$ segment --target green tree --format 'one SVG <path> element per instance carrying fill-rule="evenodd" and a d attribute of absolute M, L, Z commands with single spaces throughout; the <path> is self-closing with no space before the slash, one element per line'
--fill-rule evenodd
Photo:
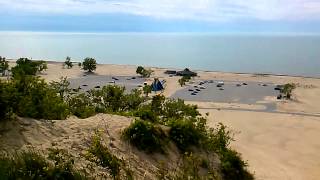
<path fill-rule="evenodd" d="M 136 73 L 141 75 L 141 76 L 146 78 L 150 77 L 153 72 L 151 69 L 145 69 L 144 67 L 140 66 L 138 66 L 136 70 Z"/>
<path fill-rule="evenodd" d="M 64 66 L 67 66 L 68 70 L 69 69 L 73 67 L 73 65 L 71 61 L 71 57 L 67 56 L 65 62 L 64 61 Z"/>
<path fill-rule="evenodd" d="M 144 69 L 144 67 L 140 66 L 138 66 L 136 70 L 136 73 L 141 75 Z"/>
<path fill-rule="evenodd" d="M 96 70 L 96 64 L 97 64 L 95 59 L 94 58 L 90 58 L 88 57 L 86 58 L 85 58 L 82 64 L 84 70 L 89 70 L 87 71 L 92 72 Z"/>
<path fill-rule="evenodd" d="M 70 83 L 67 79 L 67 77 L 60 77 L 60 81 L 53 81 L 50 83 L 50 87 L 51 87 L 58 93 L 59 93 L 61 99 L 63 99 L 66 93 L 67 94 L 71 92 L 71 89 L 69 87 Z"/>
<path fill-rule="evenodd" d="M 287 85 L 286 83 L 280 91 L 287 99 L 291 99 L 292 93 L 292 91 L 296 88 L 295 84 L 291 83 L 288 83 Z"/>
<path fill-rule="evenodd" d="M 30 75 L 35 75 L 40 72 L 46 69 L 47 69 L 47 63 L 44 61 L 32 61 L 27 58 L 21 58 L 16 61 L 16 66 L 12 68 L 13 77 L 16 78 L 18 77 L 23 78 L 23 76 Z"/>
<path fill-rule="evenodd" d="M 7 62 L 5 57 L 1 57 L 0 55 L 0 74 L 1 72 L 3 76 L 3 73 L 7 70 L 8 70 L 9 67 L 8 62 L 8 60 Z"/>
<path fill-rule="evenodd" d="M 143 88 L 143 91 L 146 96 L 148 96 L 149 92 L 150 94 L 152 90 L 152 87 L 149 85 L 145 85 Z"/>

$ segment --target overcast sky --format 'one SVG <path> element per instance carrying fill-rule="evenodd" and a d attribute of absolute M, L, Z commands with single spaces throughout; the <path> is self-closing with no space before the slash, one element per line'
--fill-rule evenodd
<path fill-rule="evenodd" d="M 37 31 L 109 31 L 121 32 L 123 31 L 180 32 L 270 32 L 316 33 L 320 32 L 320 0 L 0 0 L 0 30 L 11 30 L 22 31 L 26 30 Z"/>

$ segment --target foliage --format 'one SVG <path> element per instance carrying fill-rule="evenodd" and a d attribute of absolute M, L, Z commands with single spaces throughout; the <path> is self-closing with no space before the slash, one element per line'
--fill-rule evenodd
<path fill-rule="evenodd" d="M 195 117 L 199 115 L 201 115 L 200 114 L 197 109 L 197 106 L 195 105 L 189 105 L 185 104 L 183 100 L 179 99 L 177 100 L 171 99 L 167 99 L 169 100 L 166 100 L 163 106 L 163 110 L 162 111 L 164 117 L 169 118 L 181 119 L 187 117 Z"/>
<path fill-rule="evenodd" d="M 179 83 L 181 87 L 186 84 L 187 81 L 188 83 L 191 78 L 190 76 L 184 76 L 178 80 L 178 84 Z"/>
<path fill-rule="evenodd" d="M 146 96 L 148 96 L 149 92 L 150 94 L 152 90 L 152 87 L 149 85 L 145 85 L 143 88 L 143 91 Z"/>
<path fill-rule="evenodd" d="M 85 58 L 82 64 L 82 66 L 84 70 L 89 70 L 87 71 L 92 72 L 96 70 L 96 64 L 97 64 L 95 59 L 94 58 L 90 58 L 89 57 Z"/>
<path fill-rule="evenodd" d="M 89 96 L 83 93 L 79 94 L 70 98 L 69 103 L 70 110 L 72 114 L 82 119 L 87 118 L 96 114 L 95 109 Z"/>
<path fill-rule="evenodd" d="M 130 126 L 123 131 L 122 136 L 125 140 L 127 140 L 133 145 L 139 149 L 150 153 L 155 152 L 164 152 L 164 149 L 166 136 L 163 130 L 159 127 L 147 121 L 139 120 L 135 120 Z"/>
<path fill-rule="evenodd" d="M 156 114 L 151 110 L 151 106 L 149 105 L 145 105 L 141 106 L 138 110 L 134 112 L 134 116 L 139 117 L 143 120 L 149 121 L 152 122 L 157 122 L 158 120 L 158 118 Z"/>
<path fill-rule="evenodd" d="M 57 93 L 59 93 L 61 99 L 63 99 L 66 93 L 67 94 L 71 92 L 71 89 L 69 87 L 70 83 L 67 79 L 67 77 L 60 77 L 60 81 L 59 82 L 57 81 L 53 81 L 50 83 L 50 87 L 54 89 Z"/>
<path fill-rule="evenodd" d="M 280 91 L 287 99 L 290 99 L 292 95 L 292 92 L 296 87 L 294 83 L 288 83 L 287 85 L 286 83 Z"/>
<path fill-rule="evenodd" d="M 240 156 L 236 151 L 228 149 L 222 153 L 220 158 L 221 162 L 221 169 L 225 179 L 230 180 L 236 180 L 240 179 L 245 180 L 253 180 L 254 178 L 252 174 L 250 174 L 246 168 L 247 167 L 247 163 L 242 160 Z"/>
<path fill-rule="evenodd" d="M 14 179 L 56 179 L 75 180 L 86 179 L 84 175 L 79 171 L 73 167 L 73 160 L 66 159 L 62 158 L 54 158 L 54 164 L 48 161 L 44 156 L 37 152 L 31 150 L 27 151 L 16 152 L 15 154 L 0 154 L 0 175 L 1 179 L 7 180 Z"/>
<path fill-rule="evenodd" d="M 69 69 L 73 67 L 73 65 L 71 61 L 71 57 L 67 56 L 65 62 L 64 61 L 64 66 L 67 66 L 68 70 Z"/>
<path fill-rule="evenodd" d="M 8 71 L 9 67 L 8 60 L 7 62 L 5 57 L 1 57 L 0 55 L 0 73 L 2 73 L 3 74 L 7 69 Z"/>
<path fill-rule="evenodd" d="M 145 69 L 144 67 L 140 66 L 138 66 L 136 70 L 136 73 L 141 75 L 141 76 L 146 78 L 150 77 L 153 72 L 151 69 Z"/>
<path fill-rule="evenodd" d="M 98 165 L 107 168 L 110 173 L 114 179 L 119 178 L 120 176 L 120 172 L 122 163 L 120 159 L 113 155 L 106 146 L 102 144 L 100 135 L 99 134 L 95 134 L 92 138 L 91 144 L 88 150 L 87 157 L 87 159 L 96 163 Z"/>
<path fill-rule="evenodd" d="M 48 86 L 44 81 L 36 77 L 27 76 L 22 79 L 17 80 L 15 79 L 9 82 L 0 82 L 0 94 L 1 98 L 0 102 L 0 106 L 3 106 L 6 111 L 10 110 L 20 116 L 25 117 L 29 117 L 39 119 L 64 119 L 69 115 L 67 104 L 57 95 L 55 91 Z M 3 113 L 0 114 L 3 116 Z"/>
<path fill-rule="evenodd" d="M 227 150 L 231 142 L 232 141 L 234 140 L 230 130 L 224 125 L 221 123 L 219 123 L 215 128 L 211 128 L 207 131 L 207 135 L 204 144 L 205 148 L 211 151 L 213 151 L 220 154 Z"/>
<path fill-rule="evenodd" d="M 165 97 L 162 95 L 156 95 L 152 97 L 151 105 L 151 109 L 155 114 L 159 116 L 160 115 L 162 114 L 163 105 L 165 101 Z"/>
<path fill-rule="evenodd" d="M 190 147 L 195 146 L 199 146 L 201 142 L 205 137 L 205 130 L 204 123 L 206 122 L 202 122 L 206 119 L 198 118 L 190 118 L 188 119 L 177 120 L 173 119 L 169 122 L 169 126 L 171 127 L 169 134 L 170 139 L 174 142 L 180 150 L 184 152 L 189 150 Z"/>
<path fill-rule="evenodd" d="M 27 75 L 35 75 L 40 72 L 47 69 L 47 63 L 44 61 L 32 61 L 27 58 L 21 58 L 16 61 L 16 66 L 12 68 L 13 77 L 16 78 L 22 78 Z"/>

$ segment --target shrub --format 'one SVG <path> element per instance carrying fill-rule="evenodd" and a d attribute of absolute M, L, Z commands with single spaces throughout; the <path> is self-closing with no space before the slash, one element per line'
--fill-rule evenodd
<path fill-rule="evenodd" d="M 159 116 L 160 115 L 161 115 L 163 107 L 163 105 L 165 101 L 165 97 L 162 95 L 156 95 L 152 97 L 151 105 L 151 109 L 155 114 Z"/>
<path fill-rule="evenodd" d="M 124 107 L 123 110 L 127 110 L 130 111 L 138 109 L 140 105 L 144 102 L 145 102 L 146 98 L 145 98 L 141 96 L 142 92 L 140 90 L 134 89 L 128 94 L 125 94 L 122 99 L 123 99 L 124 103 Z"/>
<path fill-rule="evenodd" d="M 87 71 L 92 72 L 96 70 L 96 64 L 97 64 L 95 59 L 87 57 L 88 58 L 85 58 L 82 64 L 84 70 L 89 70 Z"/>
<path fill-rule="evenodd" d="M 178 100 L 170 99 L 168 100 L 166 100 L 163 106 L 163 110 L 162 111 L 164 117 L 168 118 L 181 119 L 187 117 L 195 117 L 201 114 L 199 112 L 197 109 L 197 106 L 195 105 L 189 105 L 185 104 L 183 100 L 179 99 Z"/>
<path fill-rule="evenodd" d="M 1 98 L 0 102 L 1 110 L 0 116 L 2 117 L 6 116 L 11 112 L 23 117 L 29 117 L 39 119 L 65 119 L 69 113 L 67 104 L 58 96 L 55 91 L 48 86 L 44 81 L 36 77 L 27 76 L 22 79 L 14 79 L 9 82 L 0 82 L 0 94 Z"/>
<path fill-rule="evenodd" d="M 153 72 L 151 69 L 145 69 L 144 67 L 140 66 L 138 66 L 136 70 L 136 73 L 141 75 L 143 77 L 148 77 L 146 78 L 150 77 Z"/>
<path fill-rule="evenodd" d="M 146 96 L 148 96 L 148 94 L 152 92 L 152 87 L 150 85 L 146 85 L 143 87 L 143 91 Z"/>
<path fill-rule="evenodd" d="M 12 68 L 13 77 L 16 78 L 22 78 L 27 75 L 36 75 L 36 73 L 40 72 L 46 69 L 47 69 L 47 65 L 45 61 L 32 61 L 27 58 L 21 58 L 16 61 L 16 66 Z"/>
<path fill-rule="evenodd" d="M 205 139 L 204 145 L 207 150 L 213 151 L 220 154 L 221 153 L 227 150 L 231 142 L 232 141 L 234 140 L 232 136 L 231 131 L 227 129 L 227 127 L 221 123 L 220 123 L 214 128 L 210 128 L 207 132 L 206 141 Z"/>
<path fill-rule="evenodd" d="M 99 134 L 95 134 L 92 138 L 91 144 L 88 150 L 88 152 L 86 156 L 88 160 L 89 160 L 96 163 L 98 165 L 107 168 L 113 178 L 115 179 L 118 177 L 120 177 L 120 172 L 122 163 L 120 159 L 113 155 L 106 146 L 102 144 L 100 135 Z"/>
<path fill-rule="evenodd" d="M 158 120 L 158 118 L 155 113 L 151 110 L 151 106 L 149 105 L 143 105 L 145 106 L 141 106 L 138 110 L 134 112 L 134 116 L 139 117 L 143 120 L 149 121 L 152 122 L 157 122 Z"/>
<path fill-rule="evenodd" d="M 175 120 L 176 119 L 169 121 L 169 125 L 171 128 L 169 132 L 169 136 L 172 141 L 174 141 L 178 148 L 183 152 L 188 151 L 191 146 L 196 146 L 200 145 L 204 137 L 205 130 L 200 122 L 194 122 L 198 120 L 196 119 L 189 119 Z M 199 117 L 198 121 L 202 120 Z"/>
<path fill-rule="evenodd" d="M 122 137 L 140 150 L 141 150 L 145 151 L 149 153 L 156 152 L 164 152 L 164 149 L 166 136 L 163 130 L 159 127 L 149 122 L 141 120 L 135 120 L 130 126 L 123 131 Z"/>
<path fill-rule="evenodd" d="M 90 98 L 86 95 L 87 94 L 82 93 L 80 94 L 79 94 L 70 98 L 69 102 L 69 106 L 72 114 L 82 119 L 87 118 L 96 114 L 95 109 Z"/>
<path fill-rule="evenodd" d="M 186 84 L 187 81 L 188 83 L 191 78 L 190 76 L 184 76 L 178 80 L 178 84 L 179 83 L 181 87 Z"/>
<path fill-rule="evenodd" d="M 296 88 L 295 84 L 291 83 L 290 84 L 288 83 L 287 85 L 286 83 L 280 91 L 287 99 L 291 99 L 292 93 L 292 91 Z"/>
<path fill-rule="evenodd" d="M 50 87 L 56 91 L 58 93 L 59 93 L 61 99 L 63 99 L 66 93 L 67 94 L 71 92 L 71 89 L 69 87 L 70 83 L 67 79 L 67 77 L 60 77 L 60 81 L 59 82 L 57 81 L 53 81 L 50 83 Z"/>
<path fill-rule="evenodd" d="M 250 174 L 246 168 L 247 167 L 247 163 L 242 160 L 240 156 L 236 151 L 228 149 L 222 153 L 220 157 L 221 163 L 221 169 L 225 179 L 232 180 L 253 180 L 254 178 L 252 174 Z"/>
<path fill-rule="evenodd" d="M 69 69 L 73 67 L 73 65 L 71 61 L 71 57 L 67 56 L 65 62 L 64 61 L 64 66 L 67 66 L 68 70 Z"/>
<path fill-rule="evenodd" d="M 5 57 L 1 57 L 0 55 L 0 73 L 3 75 L 4 72 L 9 69 L 9 67 L 8 60 L 7 62 Z"/>
<path fill-rule="evenodd" d="M 74 168 L 73 167 L 73 161 L 68 160 L 68 161 L 63 160 L 59 161 L 54 161 L 54 164 L 48 161 L 44 156 L 37 152 L 29 150 L 30 151 L 25 151 L 17 152 L 14 154 L 0 154 L 0 175 L 1 179 L 7 180 L 12 179 L 59 179 L 72 180 L 85 179 L 81 172 Z"/>

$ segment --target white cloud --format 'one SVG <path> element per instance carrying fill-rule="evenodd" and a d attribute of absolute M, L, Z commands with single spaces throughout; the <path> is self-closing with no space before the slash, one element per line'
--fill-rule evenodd
<path fill-rule="evenodd" d="M 136 15 L 147 16 L 158 18 L 175 19 L 191 19 L 211 21 L 230 21 L 240 19 L 278 20 L 316 19 L 320 19 L 320 4 L 319 0 L 10 0 L 0 0 L 0 10 L 15 11 L 23 11 L 36 13 L 55 14 L 72 14 L 76 15 L 81 14 L 96 14 L 119 13 L 124 13 Z"/>

